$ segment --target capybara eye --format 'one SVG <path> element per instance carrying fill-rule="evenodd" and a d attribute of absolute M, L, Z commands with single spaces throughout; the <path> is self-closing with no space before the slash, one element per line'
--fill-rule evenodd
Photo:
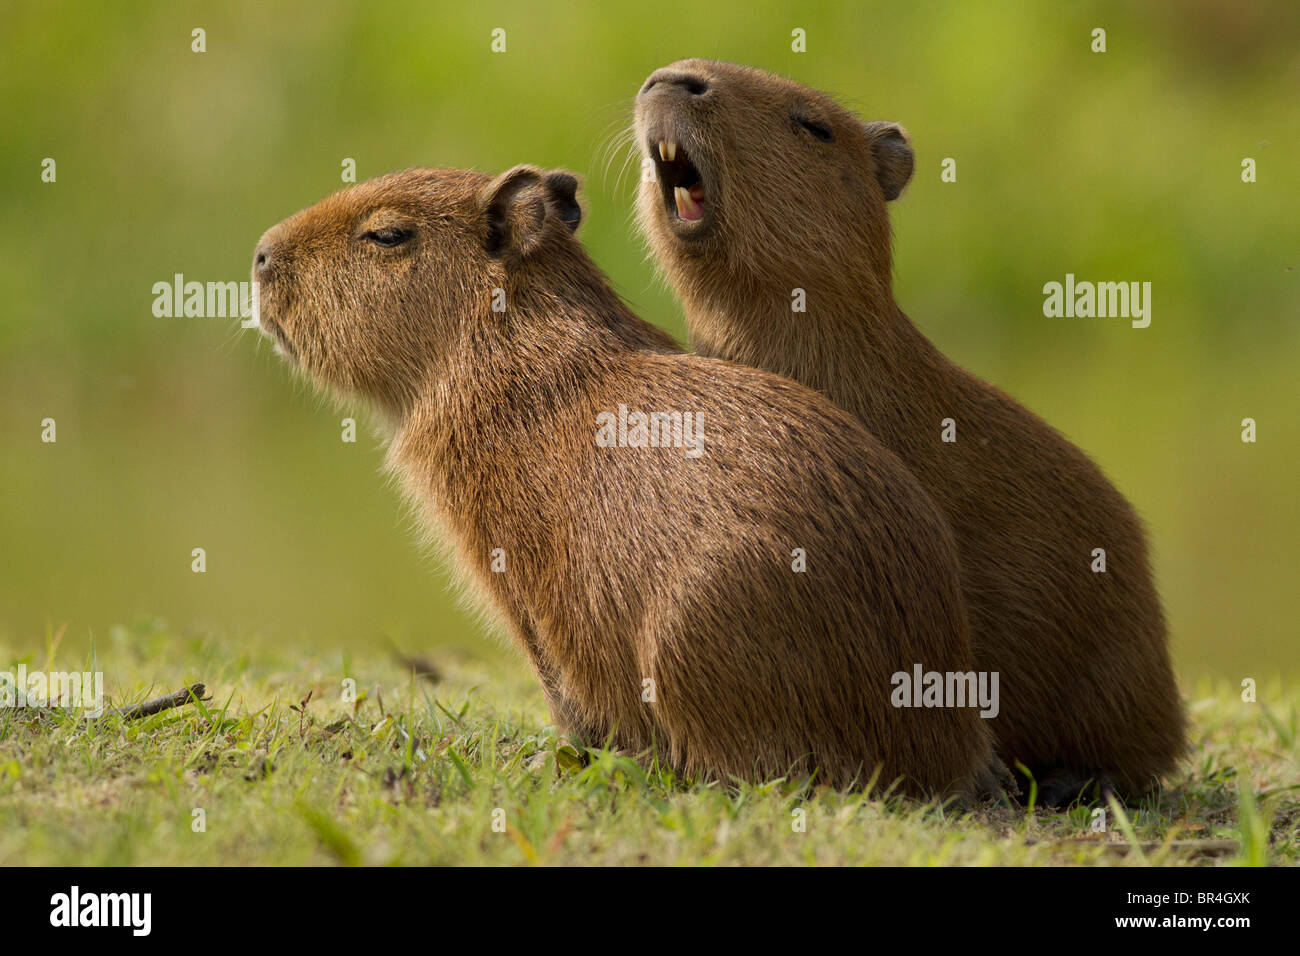
<path fill-rule="evenodd" d="M 384 248 L 391 248 L 399 245 L 410 239 L 413 233 L 395 226 L 366 232 L 361 238 Z"/>
<path fill-rule="evenodd" d="M 831 142 L 834 138 L 832 130 L 826 124 L 800 117 L 795 117 L 798 123 L 820 141 L 825 142 Z"/>

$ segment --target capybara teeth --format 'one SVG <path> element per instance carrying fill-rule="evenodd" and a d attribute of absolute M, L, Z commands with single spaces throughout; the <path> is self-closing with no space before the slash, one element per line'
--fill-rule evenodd
<path fill-rule="evenodd" d="M 686 221 L 692 221 L 701 218 L 702 212 L 701 208 L 691 196 L 689 191 L 686 187 L 676 186 L 673 191 L 679 218 Z"/>
<path fill-rule="evenodd" d="M 674 141 L 660 140 L 658 144 L 660 159 L 665 162 L 674 162 L 676 155 L 677 145 Z"/>

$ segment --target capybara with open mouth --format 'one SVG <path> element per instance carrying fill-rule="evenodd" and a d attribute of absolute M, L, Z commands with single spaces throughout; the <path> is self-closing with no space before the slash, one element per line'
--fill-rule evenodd
<path fill-rule="evenodd" d="M 1090 781 L 1132 797 L 1145 793 L 1174 765 L 1185 747 L 1183 713 L 1168 654 L 1165 620 L 1151 574 L 1143 528 L 1133 509 L 1084 452 L 1005 393 L 949 361 L 912 323 L 893 300 L 889 202 L 901 193 L 912 175 L 914 158 L 906 133 L 894 122 L 864 122 L 823 93 L 756 68 L 689 58 L 652 73 L 636 97 L 636 144 L 655 165 L 656 181 L 642 181 L 639 217 L 657 261 L 683 302 L 691 338 L 698 352 L 786 375 L 832 398 L 905 462 L 938 504 L 956 536 L 977 669 L 1001 673 L 1002 711 L 992 723 L 997 751 L 1008 764 L 1023 763 L 1036 775 L 1044 801 L 1058 805 L 1076 797 Z"/>

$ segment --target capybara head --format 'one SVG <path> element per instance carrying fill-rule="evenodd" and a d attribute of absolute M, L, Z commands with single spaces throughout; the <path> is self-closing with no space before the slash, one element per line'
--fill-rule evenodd
<path fill-rule="evenodd" d="M 639 201 L 641 222 L 661 263 L 670 271 L 697 268 L 751 277 L 798 275 L 817 263 L 840 269 L 867 262 L 886 282 L 890 266 L 887 202 L 898 197 L 911 177 L 914 158 L 904 130 L 892 122 L 865 123 L 822 93 L 758 69 L 717 61 L 688 58 L 656 71 L 646 80 L 635 101 L 636 144 L 655 163 L 657 183 L 643 181 Z"/>
<path fill-rule="evenodd" d="M 475 323 L 489 322 L 493 287 L 507 287 L 510 275 L 533 267 L 554 243 L 570 243 L 581 218 L 574 175 L 521 165 L 497 177 L 452 169 L 415 169 L 376 178 L 341 191 L 277 224 L 263 235 L 254 253 L 253 278 L 258 285 L 258 319 L 261 330 L 276 342 L 277 351 L 323 388 L 371 399 L 387 411 L 400 414 L 438 363 L 453 355 L 461 336 L 471 334 Z"/>

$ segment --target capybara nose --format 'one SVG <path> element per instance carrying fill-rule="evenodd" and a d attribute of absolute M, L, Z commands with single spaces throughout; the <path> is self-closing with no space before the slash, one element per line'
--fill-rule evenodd
<path fill-rule="evenodd" d="M 274 248 L 272 244 L 264 240 L 256 248 L 254 259 L 254 272 L 258 280 L 264 279 L 274 265 Z"/>
<path fill-rule="evenodd" d="M 655 71 L 648 79 L 637 96 L 645 97 L 654 91 L 661 94 L 671 92 L 692 96 L 700 96 L 708 92 L 710 86 L 708 80 L 699 74 L 672 68 L 666 68 Z"/>

